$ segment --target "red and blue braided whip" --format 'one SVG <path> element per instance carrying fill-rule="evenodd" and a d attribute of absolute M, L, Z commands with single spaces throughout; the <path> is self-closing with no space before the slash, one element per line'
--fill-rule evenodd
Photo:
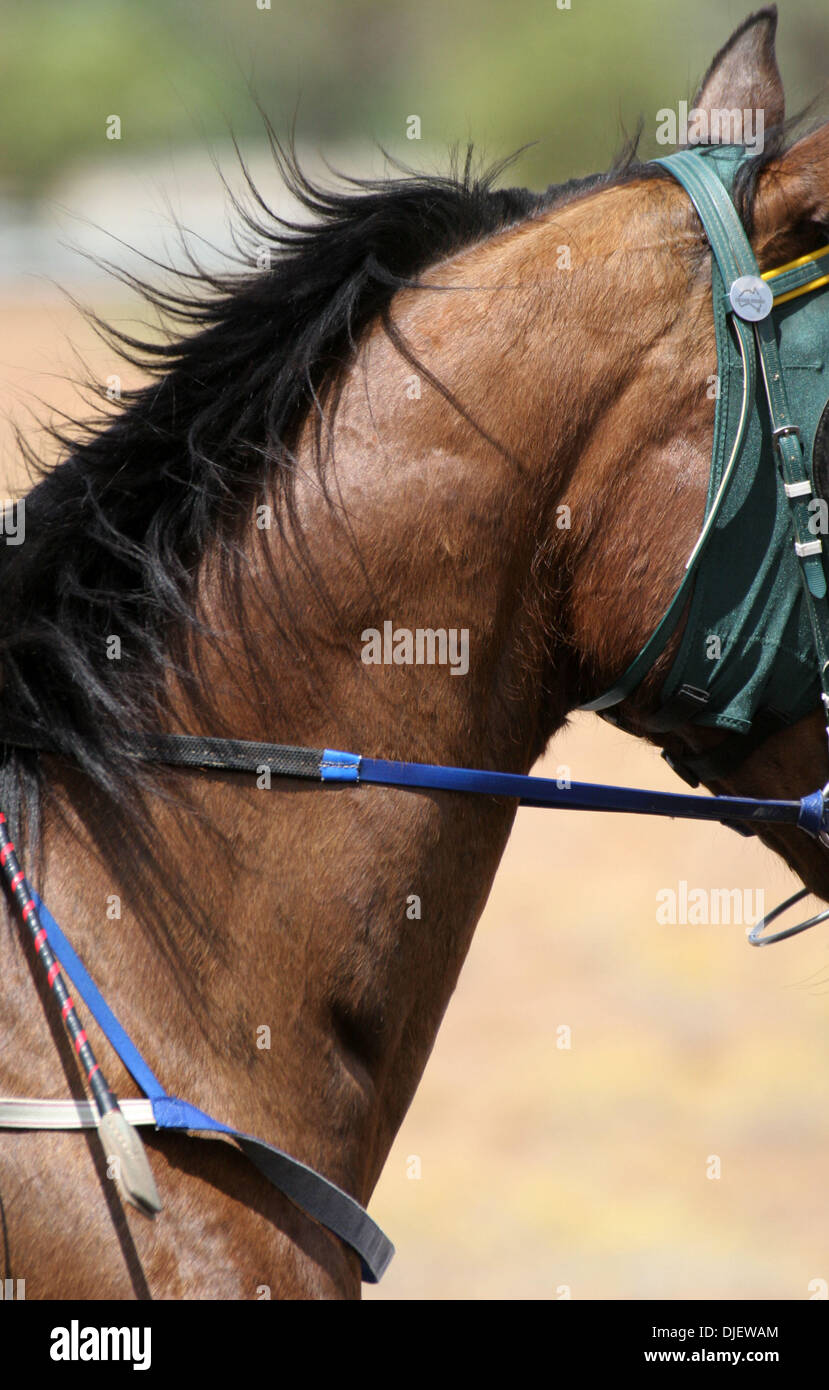
<path fill-rule="evenodd" d="M 46 931 L 39 918 L 31 888 L 17 857 L 14 844 L 9 837 L 5 815 L 0 810 L 0 866 L 25 924 L 31 933 L 37 957 L 45 972 L 48 984 L 59 1008 L 72 1044 L 81 1064 L 99 1116 L 98 1130 L 109 1166 L 115 1158 L 115 1179 L 125 1199 L 150 1216 L 161 1210 L 161 1203 L 141 1139 L 133 1126 L 126 1121 L 99 1065 L 61 973 L 60 966 L 50 947 Z"/>

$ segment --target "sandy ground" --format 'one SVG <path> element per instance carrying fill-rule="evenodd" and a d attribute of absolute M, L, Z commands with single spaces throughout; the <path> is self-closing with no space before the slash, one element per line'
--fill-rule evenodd
<path fill-rule="evenodd" d="M 810 1298 L 829 1280 L 829 1230 L 824 1178 L 829 1141 L 829 927 L 761 952 L 747 947 L 744 926 L 662 925 L 657 920 L 657 893 L 686 881 L 690 887 L 764 890 L 768 907 L 796 888 L 790 873 L 767 852 L 724 828 L 526 809 L 518 821 L 420 1090 L 396 1142 L 370 1209 L 398 1245 L 397 1258 L 373 1298 L 634 1299 Z M 77 343 L 99 379 L 119 370 L 108 349 L 95 345 L 74 310 L 42 294 L 0 305 L 0 407 L 23 423 L 35 396 L 59 408 L 73 405 L 76 389 L 61 377 L 77 373 L 66 337 Z M 577 716 L 538 772 L 568 764 L 574 778 L 683 789 L 654 752 L 613 731 L 591 716 Z M 0 422 L 0 467 L 10 494 L 20 470 L 7 420 Z"/>

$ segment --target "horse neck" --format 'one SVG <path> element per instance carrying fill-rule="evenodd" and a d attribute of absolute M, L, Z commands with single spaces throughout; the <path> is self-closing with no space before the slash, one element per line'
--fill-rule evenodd
<path fill-rule="evenodd" d="M 663 326 L 656 316 L 626 354 L 597 334 L 591 354 L 579 356 L 579 332 L 608 318 L 608 285 L 596 283 L 607 227 L 575 208 L 508 234 L 437 269 L 430 279 L 442 289 L 405 292 L 393 302 L 393 320 L 424 369 L 405 359 L 379 326 L 367 339 L 345 381 L 322 490 L 311 457 L 311 424 L 299 444 L 292 520 L 248 536 L 250 565 L 230 603 L 217 560 L 205 563 L 202 605 L 224 644 L 198 651 L 218 723 L 209 732 L 418 760 L 527 771 L 576 698 L 577 653 L 565 638 L 571 601 L 572 533 L 556 532 L 554 518 L 563 493 L 579 492 L 579 453 Z M 425 1065 L 511 827 L 516 807 L 482 799 L 375 788 L 339 789 L 193 776 L 188 794 L 205 818 L 182 819 L 160 802 L 155 824 L 185 893 L 200 903 L 211 924 L 213 945 L 190 938 L 182 916 L 180 941 L 199 1000 L 197 1033 L 173 966 L 155 959 L 147 936 L 120 932 L 165 994 L 165 1037 L 154 1036 L 147 997 L 128 1000 L 126 1021 L 141 1038 L 172 1091 L 287 1149 L 367 1200 Z M 469 668 L 364 661 L 365 632 L 396 629 L 468 632 Z M 121 945 L 89 935 L 103 982 L 117 1002 Z M 578 233 L 583 264 L 574 281 L 556 283 L 556 250 Z M 77 907 L 87 890 L 66 891 L 70 841 L 56 840 L 63 871 L 49 874 L 58 902 Z M 628 200 L 619 200 L 619 224 L 641 240 Z M 229 836 L 219 861 L 207 823 L 218 822 Z M 464 403 L 460 413 L 432 383 L 443 381 Z M 176 722 L 187 727 L 192 712 L 180 707 Z M 90 858 L 84 872 L 102 874 Z"/>
<path fill-rule="evenodd" d="M 565 638 L 572 595 L 570 536 L 554 524 L 561 498 L 590 495 L 580 471 L 580 448 L 599 433 L 603 414 L 618 403 L 654 343 L 677 317 L 667 306 L 636 326 L 637 296 L 630 290 L 631 321 L 614 334 L 591 333 L 591 352 L 578 354 L 586 322 L 597 328 L 619 313 L 601 268 L 609 240 L 641 255 L 643 236 L 631 190 L 619 190 L 619 236 L 581 207 L 503 236 L 435 270 L 430 278 L 441 289 L 404 292 L 392 304 L 392 322 L 416 360 L 408 360 L 380 326 L 368 337 L 345 381 L 320 487 L 312 456 L 313 421 L 300 444 L 292 520 L 249 536 L 250 576 L 240 603 L 228 614 L 218 576 L 206 566 L 205 601 L 209 618 L 229 635 L 243 622 L 253 654 L 217 666 L 210 683 L 222 710 L 223 733 L 395 758 L 527 771 L 576 699 L 579 655 Z M 247 981 L 261 1015 L 277 1018 L 280 1088 L 271 1091 L 281 1138 L 294 1103 L 305 1116 L 296 1143 L 336 1133 L 336 1152 L 315 1155 L 367 1197 L 421 1074 L 509 833 L 515 808 L 486 800 L 371 788 L 343 791 L 289 788 L 277 782 L 270 792 L 239 788 L 209 793 L 236 819 L 251 867 L 246 879 L 215 883 L 217 920 L 231 920 L 234 901 L 245 898 L 245 939 L 274 955 L 266 980 Z M 393 633 L 426 629 L 469 633 L 469 669 L 388 661 L 387 624 Z M 586 522 L 614 482 L 608 468 L 574 521 L 581 555 L 594 535 Z M 567 238 L 580 247 L 581 269 L 553 270 Z M 310 1120 L 311 1093 L 341 1109 L 335 1126 L 325 1106 Z M 380 660 L 365 660 L 367 632 L 380 636 Z M 462 413 L 433 385 L 434 377 L 462 400 Z M 652 281 L 639 297 L 654 298 Z"/>

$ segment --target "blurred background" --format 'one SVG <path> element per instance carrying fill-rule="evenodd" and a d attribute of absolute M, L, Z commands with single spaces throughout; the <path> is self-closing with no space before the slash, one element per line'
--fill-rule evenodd
<path fill-rule="evenodd" d="M 634 819 L 523 810 L 425 1077 L 375 1195 L 371 1211 L 398 1244 L 398 1257 L 373 1299 L 824 1298 L 829 1280 L 829 1225 L 824 1184 L 829 1141 L 829 927 L 761 952 L 746 946 L 744 926 L 660 925 L 656 894 L 679 887 L 763 889 L 767 908 L 798 886 L 771 855 L 727 830 Z M 29 0 L 25 6 L 0 2 L 0 471 L 6 496 L 24 486 L 11 423 L 35 432 L 32 416 L 76 407 L 78 377 L 134 379 L 92 335 L 77 306 L 85 303 L 124 327 L 144 310 L 85 257 L 90 254 L 147 273 L 147 257 L 181 263 L 175 219 L 189 228 L 201 259 L 218 265 L 231 242 L 227 203 L 215 165 L 239 185 L 228 129 L 233 129 L 265 196 L 280 210 L 289 208 L 270 164 L 254 94 L 282 134 L 296 117 L 298 149 L 311 172 L 382 173 L 385 152 L 421 169 L 446 169 L 449 145 L 471 139 L 491 160 L 526 145 L 506 181 L 536 187 L 603 168 L 642 115 L 644 155 L 655 154 L 656 111 L 693 97 L 699 76 L 750 5 L 729 0 L 573 0 L 569 9 L 548 0 L 306 0 L 299 6 L 284 0 Z M 655 753 L 587 716 L 577 716 L 538 771 L 569 765 L 573 777 L 682 789 Z M 777 50 L 792 112 L 822 95 L 829 59 L 829 12 L 815 0 L 782 0 Z M 420 141 L 406 138 L 412 115 L 420 117 Z M 121 120 L 120 140 L 106 138 L 111 116 Z"/>

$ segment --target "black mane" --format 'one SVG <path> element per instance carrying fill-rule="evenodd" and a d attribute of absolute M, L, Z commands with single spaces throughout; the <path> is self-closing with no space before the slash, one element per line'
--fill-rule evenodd
<path fill-rule="evenodd" d="M 194 598 L 199 559 L 209 547 L 225 549 L 229 573 L 239 573 L 238 530 L 273 479 L 290 516 L 296 436 L 312 411 L 336 410 L 338 382 L 366 327 L 385 312 L 399 286 L 413 283 L 426 268 L 495 233 L 611 182 L 664 172 L 638 162 L 634 138 L 610 172 L 552 187 L 542 193 L 493 187 L 509 160 L 476 174 L 469 150 L 462 167 L 442 177 L 411 173 L 383 180 L 349 180 L 336 192 L 314 185 L 269 130 L 277 170 L 309 216 L 308 225 L 284 221 L 271 211 L 244 169 L 253 210 L 234 199 L 240 269 L 218 276 L 191 265 L 168 291 L 116 270 L 175 329 L 162 340 L 133 338 L 89 316 L 124 359 L 150 373 L 149 384 L 125 394 L 117 413 L 48 430 L 61 447 L 62 461 L 47 468 L 21 439 L 23 453 L 39 480 L 25 499 L 25 544 L 0 546 L 0 733 L 8 739 L 0 779 L 0 802 L 12 820 L 25 808 L 33 844 L 41 791 L 40 759 L 24 745 L 55 750 L 87 776 L 105 804 L 137 823 L 144 790 L 161 776 L 130 758 L 129 733 L 164 728 L 161 688 L 172 663 L 188 680 L 187 642 L 195 627 Z M 107 659 L 107 638 L 120 638 L 121 661 Z M 262 247 L 271 255 L 270 267 L 260 270 Z M 324 471 L 319 437 L 316 464 Z"/>
<path fill-rule="evenodd" d="M 194 621 L 193 600 L 198 561 L 208 546 L 225 546 L 235 563 L 234 532 L 274 476 L 290 510 L 295 440 L 310 411 L 334 405 L 339 369 L 349 360 L 365 327 L 386 309 L 397 289 L 440 260 L 601 181 L 587 178 L 538 195 L 522 189 L 494 189 L 502 164 L 475 176 L 470 150 L 461 172 L 438 177 L 415 174 L 384 180 L 350 180 L 345 192 L 317 188 L 274 138 L 276 167 L 311 219 L 306 226 L 285 222 L 271 212 L 248 176 L 254 211 L 235 202 L 241 270 L 216 277 L 194 266 L 169 291 L 116 271 L 179 331 L 161 341 L 135 339 L 89 316 L 122 357 L 151 375 L 150 385 L 125 393 L 118 412 L 48 430 L 62 448 L 62 461 L 47 469 L 21 439 L 24 455 L 41 479 L 25 498 L 25 544 L 0 547 L 0 581 L 5 601 L 0 612 L 0 730 L 71 758 L 117 804 L 129 806 L 142 773 L 128 754 L 127 732 L 158 728 L 160 681 Z M 120 638 L 121 660 L 108 659 L 107 638 Z M 260 270 L 262 248 L 270 253 L 271 267 Z"/>

